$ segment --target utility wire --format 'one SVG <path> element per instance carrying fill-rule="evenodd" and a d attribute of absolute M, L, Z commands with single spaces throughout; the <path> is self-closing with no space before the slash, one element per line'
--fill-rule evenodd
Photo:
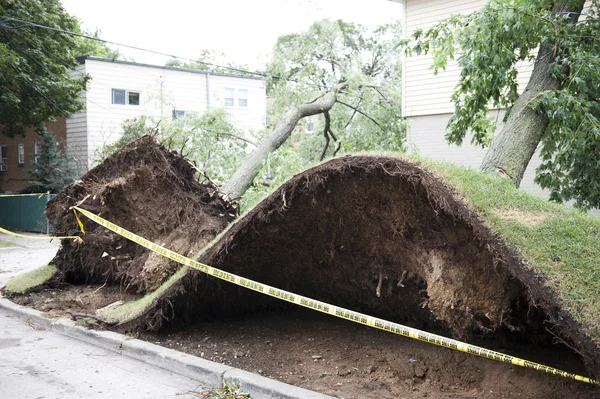
<path fill-rule="evenodd" d="M 192 62 L 214 67 L 221 68 L 232 71 L 264 77 L 272 77 L 278 79 L 284 79 L 283 77 L 269 75 L 263 72 L 251 71 L 241 69 L 212 63 L 195 60 L 188 58 L 153 50 L 146 49 L 140 47 L 111 41 L 87 35 L 39 24 L 15 18 L 8 18 L 0 22 L 14 21 L 23 24 L 15 26 L 4 25 L 0 25 L 0 29 L 6 29 L 11 30 L 26 27 L 35 27 L 49 30 L 100 42 L 124 47 L 155 54 Z M 284 78 L 287 80 L 298 83 L 296 81 L 288 78 Z"/>

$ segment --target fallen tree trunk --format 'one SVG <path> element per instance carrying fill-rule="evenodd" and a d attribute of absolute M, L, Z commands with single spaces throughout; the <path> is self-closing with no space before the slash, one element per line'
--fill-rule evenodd
<path fill-rule="evenodd" d="M 307 103 L 291 108 L 285 113 L 282 119 L 272 132 L 258 144 L 257 148 L 247 157 L 241 167 L 237 169 L 233 176 L 221 187 L 221 191 L 233 200 L 239 200 L 251 185 L 270 153 L 274 151 L 282 145 L 291 135 L 297 124 L 302 118 L 327 112 L 333 107 L 337 100 L 337 93 L 346 86 L 345 82 L 325 94 L 320 100 Z"/>

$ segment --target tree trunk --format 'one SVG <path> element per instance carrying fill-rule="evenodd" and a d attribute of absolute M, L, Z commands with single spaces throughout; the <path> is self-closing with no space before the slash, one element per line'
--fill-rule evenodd
<path fill-rule="evenodd" d="M 237 169 L 231 178 L 221 187 L 221 191 L 232 199 L 237 200 L 246 192 L 271 152 L 275 151 L 289 138 L 300 119 L 305 117 L 322 113 L 331 110 L 337 99 L 337 93 L 346 85 L 340 85 L 323 96 L 321 100 L 303 104 L 299 106 L 291 108 L 285 113 L 283 118 L 271 133 L 260 142 L 257 147 L 244 161 L 241 167 Z"/>
<path fill-rule="evenodd" d="M 521 182 L 525 171 L 540 142 L 549 123 L 548 118 L 535 112 L 529 105 L 539 95 L 544 91 L 558 89 L 560 85 L 551 75 L 550 66 L 555 60 L 556 50 L 553 43 L 543 43 L 540 47 L 531 77 L 524 91 L 516 101 L 502 129 L 494 138 L 484 158 L 480 169 L 485 172 L 507 177 L 518 187 Z M 557 13 L 571 12 L 570 16 L 572 23 L 576 22 L 586 0 L 580 0 L 576 2 L 572 0 L 557 0 L 553 11 Z"/>

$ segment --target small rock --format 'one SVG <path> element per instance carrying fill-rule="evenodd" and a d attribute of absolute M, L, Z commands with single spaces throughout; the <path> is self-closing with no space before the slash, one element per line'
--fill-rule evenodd
<path fill-rule="evenodd" d="M 415 376 L 415 377 L 419 378 L 423 378 L 426 376 L 428 369 L 428 367 L 419 365 L 420 366 L 415 366 L 414 370 Z"/>
<path fill-rule="evenodd" d="M 346 376 L 350 375 L 351 373 L 351 371 L 350 370 L 346 370 L 344 371 L 338 371 L 338 375 L 343 377 Z"/>
<path fill-rule="evenodd" d="M 312 358 L 316 360 L 321 359 L 322 359 L 322 356 L 320 355 L 313 355 Z"/>
<path fill-rule="evenodd" d="M 370 374 L 375 373 L 373 372 L 377 371 L 377 367 L 373 365 L 372 365 L 367 368 L 367 372 Z"/>

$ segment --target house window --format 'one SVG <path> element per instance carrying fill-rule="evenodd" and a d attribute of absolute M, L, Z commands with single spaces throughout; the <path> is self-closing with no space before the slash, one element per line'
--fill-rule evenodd
<path fill-rule="evenodd" d="M 18 146 L 18 164 L 23 166 L 25 157 L 24 150 L 24 145 L 23 143 L 19 143 Z"/>
<path fill-rule="evenodd" d="M 313 123 L 312 119 L 308 119 L 307 122 L 307 126 L 306 133 L 314 133 L 314 121 Z"/>
<path fill-rule="evenodd" d="M 138 91 L 119 89 L 112 89 L 112 104 L 123 105 L 128 105 L 139 106 L 141 102 L 141 93 Z"/>
<path fill-rule="evenodd" d="M 38 164 L 41 153 L 41 147 L 40 143 L 36 141 L 34 147 L 34 162 L 36 165 Z"/>
<path fill-rule="evenodd" d="M 0 148 L 0 172 L 6 172 L 8 168 L 7 167 L 7 146 L 5 145 L 1 145 Z"/>
<path fill-rule="evenodd" d="M 224 103 L 225 106 L 234 106 L 234 96 L 235 90 L 232 88 L 225 88 L 225 92 Z"/>
<path fill-rule="evenodd" d="M 248 90 L 244 89 L 239 89 L 238 92 L 238 106 L 241 107 L 247 107 L 248 105 Z"/>
<path fill-rule="evenodd" d="M 173 110 L 172 113 L 172 120 L 176 120 L 177 119 L 185 116 L 186 112 L 187 111 L 181 110 Z"/>

